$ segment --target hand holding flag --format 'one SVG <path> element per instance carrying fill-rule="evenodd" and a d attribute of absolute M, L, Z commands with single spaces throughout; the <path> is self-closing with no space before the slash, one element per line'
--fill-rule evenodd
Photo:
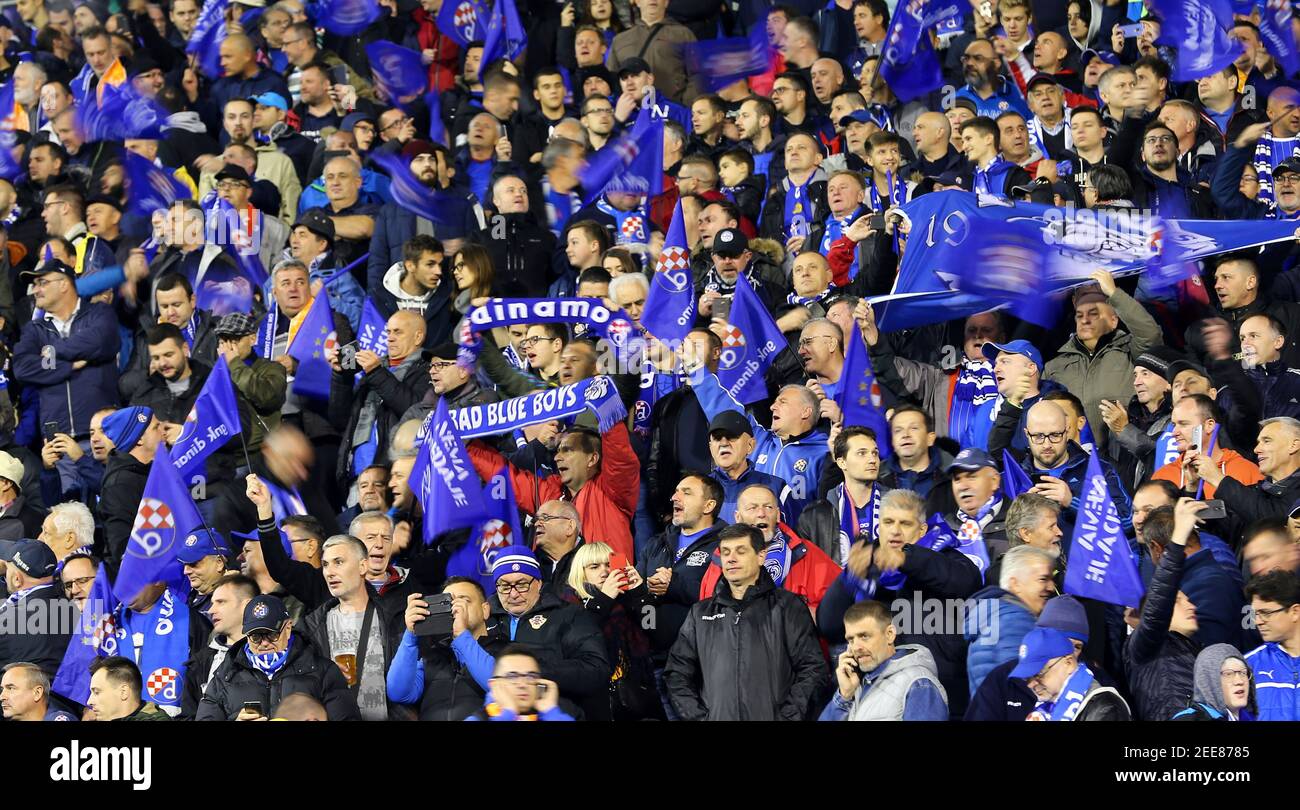
<path fill-rule="evenodd" d="M 1128 541 L 1125 536 L 1096 451 L 1090 457 L 1079 499 L 1080 503 L 1070 550 L 1069 563 L 1066 568 L 1065 592 L 1121 606 L 1137 607 L 1145 591 Z"/>

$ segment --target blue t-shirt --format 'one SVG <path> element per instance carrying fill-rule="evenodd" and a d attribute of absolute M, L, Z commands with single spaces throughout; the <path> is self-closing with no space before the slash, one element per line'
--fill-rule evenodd
<path fill-rule="evenodd" d="M 490 160 L 478 161 L 472 159 L 468 161 L 467 171 L 469 178 L 469 185 L 471 190 L 478 198 L 482 205 L 489 206 L 491 202 L 489 195 L 489 184 L 494 162 Z"/>

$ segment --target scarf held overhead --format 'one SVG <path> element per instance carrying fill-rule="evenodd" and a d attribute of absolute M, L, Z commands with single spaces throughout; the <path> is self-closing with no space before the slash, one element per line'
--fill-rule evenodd
<path fill-rule="evenodd" d="M 611 311 L 596 299 L 576 298 L 505 299 L 496 297 L 481 306 L 472 308 L 461 322 L 459 362 L 464 366 L 474 366 L 483 344 L 477 333 L 495 328 L 523 324 L 556 323 L 581 323 L 621 350 L 626 350 L 636 329 L 631 320 L 623 310 Z"/>
<path fill-rule="evenodd" d="M 596 414 L 602 434 L 626 417 L 626 409 L 612 380 L 606 376 L 599 376 L 575 383 L 502 401 L 452 410 L 450 416 L 460 437 L 466 440 L 473 438 L 505 433 L 537 423 L 568 418 L 590 409 Z"/>

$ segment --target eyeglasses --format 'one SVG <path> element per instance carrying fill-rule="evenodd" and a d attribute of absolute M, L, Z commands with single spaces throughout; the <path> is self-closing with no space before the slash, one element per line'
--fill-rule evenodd
<path fill-rule="evenodd" d="M 1286 185 L 1294 185 L 1300 182 L 1300 175 L 1288 172 L 1282 175 L 1274 177 L 1274 183 L 1279 186 Z"/>
<path fill-rule="evenodd" d="M 34 281 L 32 285 L 34 289 L 42 289 L 47 286 L 58 282 L 67 278 L 61 275 L 55 278 L 41 278 Z"/>
<path fill-rule="evenodd" d="M 95 576 L 76 578 L 63 583 L 63 588 L 66 593 L 70 594 L 77 588 L 86 586 L 94 581 Z"/>
<path fill-rule="evenodd" d="M 50 200 L 43 203 L 42 208 L 47 208 L 54 205 L 67 204 L 66 201 L 59 200 Z"/>
<path fill-rule="evenodd" d="M 1040 682 L 1047 677 L 1047 674 L 1058 664 L 1066 658 L 1064 656 L 1056 659 L 1050 663 L 1041 671 L 1030 678 L 1029 678 L 1027 682 Z"/>
<path fill-rule="evenodd" d="M 821 339 L 829 339 L 833 336 L 825 335 L 818 335 L 807 338 L 803 338 L 798 341 L 798 348 L 805 348 L 810 346 L 815 341 Z"/>
<path fill-rule="evenodd" d="M 1048 433 L 1026 433 L 1027 438 L 1034 444 L 1057 443 L 1063 440 L 1066 435 L 1066 431 L 1060 431 Z"/>
<path fill-rule="evenodd" d="M 262 647 L 274 644 L 278 640 L 281 630 L 258 630 L 246 635 L 250 645 Z"/>
<path fill-rule="evenodd" d="M 543 525 L 556 520 L 562 520 L 571 521 L 573 518 L 559 515 L 551 515 L 539 514 L 534 517 L 535 522 Z"/>
<path fill-rule="evenodd" d="M 1252 615 L 1257 621 L 1259 618 L 1270 619 L 1275 615 L 1289 610 L 1289 607 L 1282 607 L 1275 609 L 1252 609 Z"/>
<path fill-rule="evenodd" d="M 496 586 L 496 592 L 500 595 L 506 595 L 513 591 L 515 593 L 522 594 L 528 592 L 536 580 L 530 578 L 525 581 L 518 582 L 513 585 L 503 582 L 498 582 Z"/>
<path fill-rule="evenodd" d="M 430 370 L 434 372 L 441 372 L 458 364 L 454 361 L 447 361 L 445 362 L 430 363 Z"/>
<path fill-rule="evenodd" d="M 493 677 L 513 683 L 518 682 L 531 683 L 535 682 L 541 678 L 541 674 L 537 672 L 507 672 Z"/>
<path fill-rule="evenodd" d="M 1144 144 L 1149 145 L 1156 145 L 1166 143 L 1173 143 L 1177 140 L 1171 135 L 1160 135 L 1156 136 L 1149 136 L 1144 139 Z"/>
<path fill-rule="evenodd" d="M 612 115 L 614 111 L 612 107 L 605 107 L 603 108 L 589 108 L 586 114 L 593 115 Z"/>
<path fill-rule="evenodd" d="M 552 338 L 546 338 L 542 336 L 534 336 L 525 338 L 519 342 L 520 347 L 526 349 L 533 347 L 539 342 L 545 340 L 549 340 Z"/>
<path fill-rule="evenodd" d="M 408 116 L 404 116 L 391 122 L 379 130 L 382 132 L 387 132 L 395 127 L 399 127 L 411 122 L 413 119 Z"/>
<path fill-rule="evenodd" d="M 1227 670 L 1221 670 L 1220 675 L 1223 677 L 1234 679 L 1244 679 L 1248 680 L 1250 677 L 1250 672 L 1246 669 L 1231 669 Z"/>

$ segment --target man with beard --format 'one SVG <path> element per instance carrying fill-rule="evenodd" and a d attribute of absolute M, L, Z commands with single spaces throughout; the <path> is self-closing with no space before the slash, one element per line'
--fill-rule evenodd
<path fill-rule="evenodd" d="M 1028 118 L 1030 114 L 1022 96 L 1012 82 L 1008 82 L 999 72 L 1000 63 L 993 44 L 988 39 L 973 39 L 968 44 L 961 59 L 966 84 L 957 91 L 956 97 L 968 99 L 975 104 L 976 115 L 994 119 L 1003 112 L 1015 111 Z"/>
<path fill-rule="evenodd" d="M 1130 117 L 1125 120 L 1107 156 L 1108 162 L 1120 167 L 1137 166 L 1128 172 L 1132 188 L 1131 200 L 1135 207 L 1149 209 L 1164 216 L 1205 219 L 1214 216 L 1214 205 L 1208 191 L 1195 182 L 1193 175 L 1178 163 L 1178 144 L 1176 134 L 1163 122 L 1154 120 L 1144 126 L 1142 117 Z"/>
<path fill-rule="evenodd" d="M 216 362 L 218 340 L 215 331 L 216 318 L 208 311 L 197 308 L 193 289 L 181 274 L 167 273 L 159 277 L 153 293 L 154 307 L 157 325 L 167 324 L 176 327 L 183 337 L 191 362 L 210 367 Z M 147 331 L 141 331 L 137 336 L 131 367 L 121 376 L 118 389 L 124 399 L 130 399 L 133 392 L 141 388 L 150 374 L 151 359 L 147 339 Z"/>
<path fill-rule="evenodd" d="M 774 134 L 778 114 L 775 106 L 770 99 L 754 96 L 742 102 L 736 121 L 740 145 L 752 155 L 754 163 L 753 175 L 766 175 L 768 188 L 774 187 L 784 176 L 784 137 L 777 138 Z"/>
<path fill-rule="evenodd" d="M 292 159 L 278 150 L 274 144 L 257 144 L 254 138 L 254 122 L 255 103 L 244 97 L 231 98 L 222 109 L 222 127 L 228 138 L 228 145 L 241 144 L 254 150 L 256 159 L 253 175 L 258 179 L 269 181 L 279 190 L 281 199 L 278 215 L 283 222 L 293 222 L 296 215 L 299 197 L 303 188 Z M 208 155 L 195 157 L 195 166 L 200 170 L 199 191 L 201 198 L 213 190 L 216 183 L 215 176 L 228 162 L 226 155 Z"/>

